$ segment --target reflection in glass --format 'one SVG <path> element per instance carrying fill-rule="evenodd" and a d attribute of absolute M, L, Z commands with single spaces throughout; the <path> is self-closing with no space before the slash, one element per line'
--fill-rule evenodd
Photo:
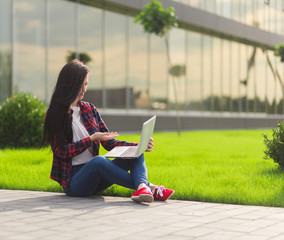
<path fill-rule="evenodd" d="M 273 114 L 275 113 L 276 103 L 275 95 L 276 77 L 271 66 L 273 66 L 275 62 L 274 61 L 274 57 L 273 52 L 269 51 L 270 52 L 267 52 L 268 67 L 267 80 L 268 78 L 267 89 L 268 111 L 267 109 L 268 113 Z"/>
<path fill-rule="evenodd" d="M 126 32 L 125 28 L 126 24 L 126 16 L 110 12 L 106 12 L 105 15 L 106 19 L 105 20 L 105 73 L 106 100 L 106 108 L 126 108 L 126 57 Z"/>
<path fill-rule="evenodd" d="M 230 112 L 231 90 L 231 49 L 230 42 L 226 40 L 221 40 L 222 42 L 222 48 L 221 52 L 222 54 L 221 58 L 222 65 L 221 63 L 222 69 L 221 83 L 222 87 L 221 94 L 222 98 L 221 103 L 221 110 L 223 111 Z"/>
<path fill-rule="evenodd" d="M 102 50 L 101 52 L 102 44 L 102 10 L 85 5 L 80 4 L 79 14 L 80 30 L 79 39 L 79 51 L 87 54 L 91 57 L 91 61 L 87 64 L 90 70 L 88 85 L 88 90 L 84 96 L 84 100 L 93 103 L 97 107 L 102 107 L 102 59 Z"/>
<path fill-rule="evenodd" d="M 248 69 L 248 59 L 247 46 L 243 44 L 239 44 L 240 49 L 239 47 L 240 63 L 239 61 L 240 67 L 239 65 L 240 72 L 240 76 L 241 78 L 239 79 L 240 83 L 240 103 L 239 108 L 240 106 L 240 112 L 246 112 L 247 110 L 247 87 Z"/>
<path fill-rule="evenodd" d="M 247 70 L 247 74 L 246 83 L 247 93 L 248 103 L 247 101 L 248 107 L 248 111 L 250 112 L 254 112 L 256 111 L 255 106 L 256 106 L 255 102 L 256 92 L 255 94 L 256 86 L 256 69 L 257 71 L 256 56 L 257 48 L 254 46 L 248 46 L 248 51 Z"/>
<path fill-rule="evenodd" d="M 173 29 L 170 33 L 169 44 L 170 42 L 170 54 L 172 67 L 172 71 L 169 75 L 170 80 L 168 84 L 169 92 L 168 96 L 169 96 L 168 102 L 170 103 L 169 108 L 172 109 L 176 109 L 176 99 L 178 103 L 178 109 L 183 111 L 185 100 L 185 75 L 186 71 L 185 64 L 185 31 L 181 29 Z M 175 94 L 174 83 L 176 86 L 176 92 L 177 96 L 175 98 Z"/>
<path fill-rule="evenodd" d="M 49 60 L 48 64 L 49 68 L 49 80 L 48 85 L 49 89 L 48 91 L 51 96 L 54 86 L 58 76 L 58 74 L 62 67 L 67 62 L 66 58 L 70 53 L 75 51 L 75 28 L 76 24 L 75 11 L 76 4 L 69 2 L 65 1 L 49 0 L 49 7 L 48 11 L 49 15 L 49 37 L 48 41 L 49 45 Z M 62 17 L 62 13 L 64 13 L 64 17 Z"/>
<path fill-rule="evenodd" d="M 211 105 L 212 103 L 212 78 L 213 74 L 212 63 L 212 51 L 211 46 L 212 38 L 208 36 L 204 35 L 203 37 L 202 35 L 202 42 L 203 44 L 201 52 L 202 52 L 202 73 L 201 71 L 202 77 L 201 76 L 202 82 L 202 89 L 203 87 L 202 94 L 203 101 L 202 105 L 202 109 L 206 111 L 210 111 L 212 107 Z"/>
<path fill-rule="evenodd" d="M 256 76 L 256 86 L 255 84 L 256 90 L 255 88 L 256 95 L 256 99 L 257 103 L 256 110 L 258 112 L 265 112 L 265 98 L 266 92 L 265 94 L 266 76 L 265 70 L 266 68 L 266 57 L 265 53 L 262 49 L 258 48 L 257 49 L 255 60 L 256 62 L 256 68 L 255 72 Z"/>
<path fill-rule="evenodd" d="M 201 75 L 200 67 L 201 65 L 201 48 L 200 44 L 201 40 L 201 35 L 197 33 L 192 32 L 188 32 L 187 37 L 187 53 L 186 66 L 187 96 L 186 98 L 187 106 L 186 105 L 187 110 L 200 111 L 201 109 L 201 103 L 202 99 L 201 92 L 201 81 L 200 83 Z"/>
<path fill-rule="evenodd" d="M 167 109 L 168 98 L 167 94 L 168 76 L 168 71 L 166 51 L 165 43 L 164 39 L 159 37 L 155 35 L 151 35 L 151 60 L 150 66 L 151 64 L 150 83 L 150 104 L 152 109 L 163 109 L 163 110 Z"/>
<path fill-rule="evenodd" d="M 10 96 L 12 89 L 12 81 L 11 77 L 12 72 L 11 39 L 11 4 L 10 0 L 0 0 L 0 56 L 0 103 L 5 101 L 6 98 Z"/>
<path fill-rule="evenodd" d="M 212 91 L 213 91 L 212 101 L 213 103 L 213 107 L 214 111 L 221 111 L 222 82 L 222 40 L 218 38 L 214 38 L 212 39 L 213 43 L 213 52 L 214 60 L 212 64 L 213 72 L 213 79 L 214 79 Z"/>
<path fill-rule="evenodd" d="M 239 92 L 240 88 L 240 84 L 239 63 L 240 58 L 239 55 L 239 44 L 235 42 L 230 42 L 231 46 L 230 45 L 231 50 L 230 57 L 230 90 L 231 94 L 230 111 L 237 112 L 239 111 L 239 98 L 240 94 Z"/>
<path fill-rule="evenodd" d="M 44 36 L 44 0 L 14 0 L 14 10 L 15 14 L 14 23 L 15 30 L 14 34 L 15 38 L 14 53 L 14 57 L 13 61 L 14 67 L 14 87 L 16 91 L 31 92 L 37 96 L 42 100 L 45 100 L 44 87 L 45 77 L 44 73 L 45 65 Z"/>
<path fill-rule="evenodd" d="M 129 74 L 129 102 L 130 108 L 147 109 L 149 104 L 149 94 L 147 74 L 147 67 L 148 45 L 147 36 L 144 32 L 142 26 L 133 23 L 133 18 L 129 18 L 129 42 L 128 46 L 129 48 L 129 59 L 128 64 L 129 64 L 128 68 Z"/>

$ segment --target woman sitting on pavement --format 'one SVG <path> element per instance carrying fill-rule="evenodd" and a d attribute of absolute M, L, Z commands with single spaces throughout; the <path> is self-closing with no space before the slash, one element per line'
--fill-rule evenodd
<path fill-rule="evenodd" d="M 147 177 L 147 170 L 143 153 L 139 158 L 131 159 L 116 158 L 112 161 L 103 156 L 99 155 L 99 151 L 100 143 L 108 152 L 116 146 L 134 146 L 138 144 L 114 139 L 119 135 L 115 132 L 110 132 L 100 115 L 97 109 L 93 104 L 82 101 L 83 96 L 87 90 L 89 71 L 88 67 L 78 60 L 74 60 L 65 65 L 60 72 L 58 78 L 46 115 L 43 139 L 42 144 L 50 144 L 53 154 L 53 163 L 50 177 L 62 186 L 65 193 L 69 196 L 76 196 L 80 197 L 93 195 L 115 184 L 136 190 L 131 199 L 137 202 L 152 202 L 154 199 L 159 200 L 167 200 L 175 191 L 149 183 Z M 148 147 L 146 151 L 151 152 L 154 146 L 154 141 L 151 137 Z"/>

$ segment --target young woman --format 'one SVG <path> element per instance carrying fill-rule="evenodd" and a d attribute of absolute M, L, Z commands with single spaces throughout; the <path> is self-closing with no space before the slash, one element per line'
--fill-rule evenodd
<path fill-rule="evenodd" d="M 137 191 L 130 197 L 137 202 L 151 202 L 155 199 L 160 200 L 167 200 L 175 191 L 149 183 L 147 177 L 147 171 L 143 154 L 139 157 L 135 159 L 129 159 L 117 158 L 112 161 L 103 156 L 99 156 L 99 150 L 100 144 L 108 151 L 117 146 L 132 146 L 138 144 L 114 139 L 118 136 L 117 132 L 110 132 L 101 117 L 98 111 L 94 105 L 87 102 L 81 101 L 87 89 L 89 71 L 88 67 L 78 60 L 74 60 L 65 65 L 60 72 L 46 115 L 43 139 L 43 143 L 50 144 L 53 154 L 53 163 L 50 177 L 61 185 L 68 196 L 88 196 L 101 191 L 109 187 L 113 184 L 117 184 Z M 154 146 L 154 141 L 151 137 L 148 147 L 146 151 L 151 152 Z"/>

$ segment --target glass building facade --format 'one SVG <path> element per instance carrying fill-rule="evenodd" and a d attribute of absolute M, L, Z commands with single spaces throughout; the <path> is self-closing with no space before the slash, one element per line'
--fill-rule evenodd
<path fill-rule="evenodd" d="M 0 102 L 2 102 L 15 91 L 31 92 L 42 100 L 48 103 L 60 70 L 66 62 L 67 57 L 73 53 L 78 57 L 80 53 L 87 53 L 91 60 L 88 64 L 91 71 L 86 99 L 101 109 L 114 109 L 118 110 L 170 111 L 176 108 L 172 79 L 169 73 L 164 39 L 157 36 L 144 33 L 143 28 L 134 22 L 134 14 L 131 6 L 127 7 L 127 2 L 118 10 L 114 7 L 105 7 L 103 1 L 31 0 L 0 0 Z M 185 74 L 174 79 L 177 85 L 178 99 L 178 106 L 182 114 L 205 112 L 209 114 L 221 113 L 262 114 L 280 115 L 284 113 L 283 89 L 284 67 L 279 58 L 274 56 L 273 46 L 261 46 L 256 43 L 242 41 L 216 34 L 212 34 L 208 31 L 180 24 L 180 27 L 173 29 L 169 34 L 169 46 L 172 63 L 185 67 Z M 161 3 L 172 3 L 178 7 L 188 6 L 194 9 L 202 10 L 204 14 L 215 15 L 244 25 L 256 27 L 267 34 L 284 36 L 284 0 L 186 0 L 172 1 L 166 0 Z"/>

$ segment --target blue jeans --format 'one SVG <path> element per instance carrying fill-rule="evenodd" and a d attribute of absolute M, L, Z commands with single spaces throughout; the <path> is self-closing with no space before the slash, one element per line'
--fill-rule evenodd
<path fill-rule="evenodd" d="M 111 161 L 107 158 L 103 156 L 96 156 L 87 163 L 82 165 L 72 166 L 72 177 L 70 183 L 70 187 L 69 191 L 64 190 L 68 196 L 75 196 L 79 197 L 88 196 L 101 191 L 109 187 L 114 184 L 117 184 L 127 188 L 133 189 L 137 189 L 140 183 L 144 183 L 149 186 L 147 178 L 147 171 L 145 163 L 144 155 L 142 154 L 141 156 L 135 159 L 129 159 L 117 158 Z M 130 169 L 130 173 L 128 172 Z"/>

